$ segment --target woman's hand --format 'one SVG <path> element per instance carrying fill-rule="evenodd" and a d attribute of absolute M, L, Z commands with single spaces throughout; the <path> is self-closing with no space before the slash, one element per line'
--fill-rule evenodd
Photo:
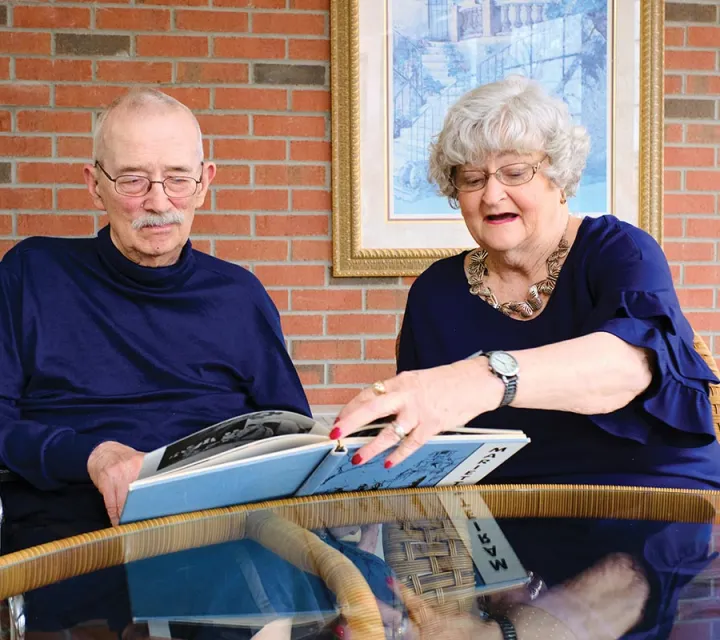
<path fill-rule="evenodd" d="M 504 384 L 490 372 L 486 358 L 480 357 L 430 369 L 403 373 L 383 382 L 384 392 L 379 393 L 371 387 L 361 392 L 339 414 L 337 423 L 330 436 L 334 439 L 350 435 L 378 418 L 395 415 L 394 425 L 406 434 L 399 446 L 385 461 L 386 468 L 396 465 L 417 450 L 432 437 L 443 431 L 462 426 L 480 414 L 494 409 L 499 406 L 504 392 Z M 382 430 L 373 441 L 359 449 L 352 461 L 356 464 L 363 463 L 397 444 L 400 439 L 394 427 L 390 426 Z"/>

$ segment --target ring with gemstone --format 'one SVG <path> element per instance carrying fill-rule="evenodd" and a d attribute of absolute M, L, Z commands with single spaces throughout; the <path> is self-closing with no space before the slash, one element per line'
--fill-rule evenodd
<path fill-rule="evenodd" d="M 387 390 L 383 381 L 377 381 L 372 384 L 371 388 L 374 394 L 379 396 L 387 393 Z"/>
<path fill-rule="evenodd" d="M 398 422 L 394 421 L 390 425 L 394 432 L 397 436 L 399 440 L 403 440 L 407 435 L 405 430 Z"/>

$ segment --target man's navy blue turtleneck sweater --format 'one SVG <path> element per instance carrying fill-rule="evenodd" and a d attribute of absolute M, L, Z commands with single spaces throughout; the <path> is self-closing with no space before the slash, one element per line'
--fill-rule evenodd
<path fill-rule="evenodd" d="M 188 241 L 175 265 L 158 268 L 141 267 L 125 258 L 113 245 L 107 226 L 93 239 L 32 238 L 19 243 L 0 262 L 0 462 L 40 489 L 61 488 L 64 484 L 89 481 L 86 465 L 91 450 L 102 441 L 115 440 L 141 451 L 149 451 L 219 421 L 243 413 L 264 408 L 288 409 L 310 414 L 299 379 L 285 348 L 277 310 L 259 281 L 245 269 L 194 250 Z"/>

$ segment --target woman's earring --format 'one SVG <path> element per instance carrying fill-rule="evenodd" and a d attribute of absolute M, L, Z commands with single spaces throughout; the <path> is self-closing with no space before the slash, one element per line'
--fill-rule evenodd
<path fill-rule="evenodd" d="M 566 204 L 567 200 L 564 190 L 561 190 L 561 195 L 560 204 Z"/>

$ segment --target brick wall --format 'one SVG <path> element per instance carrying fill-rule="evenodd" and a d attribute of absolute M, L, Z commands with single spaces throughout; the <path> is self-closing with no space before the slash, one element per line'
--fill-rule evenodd
<path fill-rule="evenodd" d="M 35 234 L 90 235 L 105 222 L 92 208 L 81 180 L 81 167 L 91 154 L 91 125 L 98 109 L 135 82 L 157 84 L 196 110 L 206 136 L 206 151 L 220 167 L 206 208 L 197 215 L 193 239 L 198 248 L 249 267 L 265 283 L 281 311 L 289 346 L 313 403 L 343 403 L 362 385 L 393 373 L 393 348 L 409 279 L 335 279 L 331 276 L 328 0 L 121 0 L 32 2 L 0 0 L 0 253 L 24 236 Z M 717 292 L 720 275 L 717 244 L 720 233 L 720 125 L 716 122 L 720 101 L 720 0 L 703 4 L 675 2 L 667 5 L 666 245 L 684 304 L 695 327 L 710 339 L 720 332 Z"/>

